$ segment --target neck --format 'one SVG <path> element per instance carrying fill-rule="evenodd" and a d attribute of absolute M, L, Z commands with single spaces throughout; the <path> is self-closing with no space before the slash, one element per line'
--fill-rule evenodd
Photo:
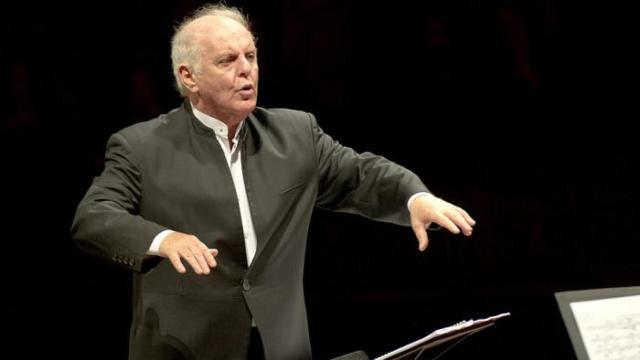
<path fill-rule="evenodd" d="M 204 106 L 200 103 L 192 100 L 191 102 L 193 107 L 195 107 L 199 111 L 210 116 L 215 118 L 226 124 L 228 128 L 228 133 L 231 139 L 234 136 L 237 129 L 240 124 L 249 114 L 244 114 L 240 115 L 236 114 L 231 114 L 218 111 L 209 107 Z"/>
<path fill-rule="evenodd" d="M 235 123 L 232 125 L 228 124 L 230 123 L 225 122 L 226 125 L 227 123 L 228 133 L 228 140 L 231 144 L 233 137 L 234 139 L 237 130 L 240 124 L 240 122 Z"/>

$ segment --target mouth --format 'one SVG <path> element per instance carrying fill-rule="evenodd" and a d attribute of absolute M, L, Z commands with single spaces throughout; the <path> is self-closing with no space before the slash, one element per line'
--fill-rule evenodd
<path fill-rule="evenodd" d="M 241 91 L 250 91 L 254 90 L 254 86 L 251 84 L 247 84 L 241 87 L 240 87 L 237 91 L 243 92 Z"/>
<path fill-rule="evenodd" d="M 254 95 L 255 93 L 255 88 L 253 84 L 246 84 L 238 89 L 237 91 L 241 96 L 245 97 L 249 97 Z"/>

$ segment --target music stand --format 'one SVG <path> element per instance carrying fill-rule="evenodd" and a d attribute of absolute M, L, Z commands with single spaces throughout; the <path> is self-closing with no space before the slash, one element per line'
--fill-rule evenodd
<path fill-rule="evenodd" d="M 416 359 L 426 350 L 459 338 L 459 341 L 453 344 L 450 348 L 454 346 L 463 339 L 494 324 L 498 320 L 505 317 L 510 316 L 510 313 L 502 313 L 488 318 L 477 320 L 464 321 L 460 323 L 434 331 L 425 337 L 408 344 L 381 356 L 374 359 L 377 360 L 411 360 Z M 446 349 L 442 354 L 450 349 Z"/>

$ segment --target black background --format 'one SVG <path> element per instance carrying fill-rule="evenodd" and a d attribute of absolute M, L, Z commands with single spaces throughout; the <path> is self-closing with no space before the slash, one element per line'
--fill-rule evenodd
<path fill-rule="evenodd" d="M 467 209 L 479 221 L 471 239 L 435 231 L 428 251 L 419 254 L 412 230 L 341 214 L 318 212 L 313 222 L 308 247 L 305 284 L 314 357 L 322 360 L 361 348 L 374 357 L 455 321 L 510 311 L 513 317 L 466 340 L 442 359 L 488 358 L 499 359 L 574 359 L 574 355 L 552 293 L 564 290 L 640 285 L 638 253 L 638 155 L 636 130 L 634 64 L 629 55 L 634 46 L 624 9 L 602 4 L 591 9 L 576 1 L 433 1 L 420 5 L 405 0 L 375 6 L 367 1 L 228 1 L 249 13 L 260 50 L 260 106 L 295 108 L 313 112 L 326 132 L 357 150 L 379 153 L 417 172 L 434 193 Z M 107 136 L 130 123 L 149 119 L 177 106 L 180 100 L 173 88 L 168 45 L 174 24 L 202 2 L 192 1 L 75 2 L 5 2 L 0 15 L 1 119 L 4 204 L 2 251 L 4 352 L 17 350 L 27 358 L 43 355 L 88 359 L 126 359 L 131 294 L 130 273 L 80 253 L 70 239 L 69 229 L 75 207 L 101 167 Z"/>

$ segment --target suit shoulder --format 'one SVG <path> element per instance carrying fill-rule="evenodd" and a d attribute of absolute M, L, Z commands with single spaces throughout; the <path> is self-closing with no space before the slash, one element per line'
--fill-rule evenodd
<path fill-rule="evenodd" d="M 284 108 L 265 108 L 257 107 L 253 113 L 257 118 L 261 120 L 274 121 L 308 121 L 313 116 L 309 113 L 304 111 L 292 109 Z"/>
<path fill-rule="evenodd" d="M 137 143 L 143 143 L 156 137 L 158 133 L 169 128 L 175 127 L 181 121 L 174 118 L 182 116 L 180 107 L 150 120 L 140 122 L 133 124 L 118 131 L 117 134 L 123 136 L 127 141 Z"/>
<path fill-rule="evenodd" d="M 274 108 L 270 109 L 262 108 L 256 108 L 252 114 L 256 124 L 259 127 L 269 131 L 291 135 L 296 134 L 300 135 L 305 134 L 310 135 L 314 118 L 312 114 L 304 111 L 282 108 Z"/>

